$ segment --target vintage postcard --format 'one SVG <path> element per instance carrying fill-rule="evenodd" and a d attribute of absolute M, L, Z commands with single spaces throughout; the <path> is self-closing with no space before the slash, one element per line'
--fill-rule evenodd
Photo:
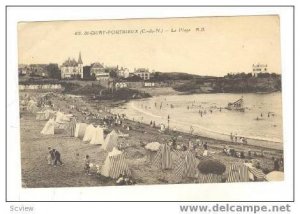
<path fill-rule="evenodd" d="M 24 188 L 108 186 L 125 185 L 228 183 L 237 182 L 271 182 L 284 180 L 283 133 L 282 110 L 280 42 L 280 17 L 276 15 L 256 16 L 208 17 L 108 20 L 25 22 L 18 22 L 18 62 L 22 184 Z"/>

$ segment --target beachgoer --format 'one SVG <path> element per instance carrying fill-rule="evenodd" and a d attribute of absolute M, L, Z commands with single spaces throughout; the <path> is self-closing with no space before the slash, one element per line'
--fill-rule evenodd
<path fill-rule="evenodd" d="M 84 168 L 86 176 L 87 175 L 91 175 L 90 172 L 90 162 L 89 155 L 86 155 L 84 163 Z"/>
<path fill-rule="evenodd" d="M 59 153 L 60 152 L 54 149 L 52 149 L 54 156 L 54 167 L 58 166 L 57 165 L 57 161 L 58 162 L 61 164 L 59 165 L 63 165 L 62 161 L 61 160 L 61 154 Z"/>
<path fill-rule="evenodd" d="M 190 134 L 193 134 L 194 131 L 193 126 L 190 126 Z"/>
<path fill-rule="evenodd" d="M 192 141 L 190 139 L 188 146 L 188 147 L 190 150 L 194 149 L 194 145 Z"/>
<path fill-rule="evenodd" d="M 276 158 L 274 161 L 274 169 L 275 171 L 279 171 L 280 165 L 279 164 L 279 160 Z"/>
<path fill-rule="evenodd" d="M 204 150 L 203 155 L 204 156 L 208 156 L 208 146 L 206 141 L 203 145 Z"/>
<path fill-rule="evenodd" d="M 53 165 L 54 157 L 55 159 L 54 154 L 51 147 L 48 147 L 48 152 L 47 159 L 48 165 Z"/>
<path fill-rule="evenodd" d="M 230 135 L 230 139 L 232 143 L 233 141 L 233 135 L 231 131 Z"/>
<path fill-rule="evenodd" d="M 122 174 L 120 174 L 116 181 L 116 184 L 119 185 L 124 185 L 125 183 L 125 182 L 124 178 Z"/>

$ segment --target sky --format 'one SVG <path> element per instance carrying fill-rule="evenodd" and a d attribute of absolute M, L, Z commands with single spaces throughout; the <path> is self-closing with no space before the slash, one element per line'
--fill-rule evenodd
<path fill-rule="evenodd" d="M 96 62 L 103 63 L 108 66 L 126 67 L 130 70 L 141 67 L 163 72 L 183 72 L 201 75 L 222 76 L 228 73 L 245 72 L 251 72 L 253 63 L 267 64 L 269 72 L 281 73 L 280 54 L 280 16 L 271 16 L 211 17 L 151 19 L 103 20 L 72 21 L 24 22 L 18 23 L 18 64 L 51 63 L 57 63 L 61 65 L 68 57 L 77 59 L 80 51 L 84 66 Z M 115 34 L 116 30 L 121 34 Z M 106 34 L 102 35 L 105 30 Z"/>

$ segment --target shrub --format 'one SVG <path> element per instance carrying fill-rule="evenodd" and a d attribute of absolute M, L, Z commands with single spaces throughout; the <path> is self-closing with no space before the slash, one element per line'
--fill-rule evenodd
<path fill-rule="evenodd" d="M 198 168 L 201 173 L 206 174 L 210 174 L 210 173 L 214 174 L 221 175 L 225 172 L 226 168 L 226 166 L 218 161 L 214 160 L 205 160 L 203 161 L 202 161 L 198 164 Z"/>

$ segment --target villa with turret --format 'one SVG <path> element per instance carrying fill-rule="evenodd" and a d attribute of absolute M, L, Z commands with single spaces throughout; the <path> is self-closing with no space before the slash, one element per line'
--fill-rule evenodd
<path fill-rule="evenodd" d="M 76 78 L 83 78 L 83 64 L 81 56 L 81 53 L 79 53 L 78 61 L 74 60 L 76 59 L 71 59 L 69 58 L 62 64 L 61 69 L 61 79 Z"/>

